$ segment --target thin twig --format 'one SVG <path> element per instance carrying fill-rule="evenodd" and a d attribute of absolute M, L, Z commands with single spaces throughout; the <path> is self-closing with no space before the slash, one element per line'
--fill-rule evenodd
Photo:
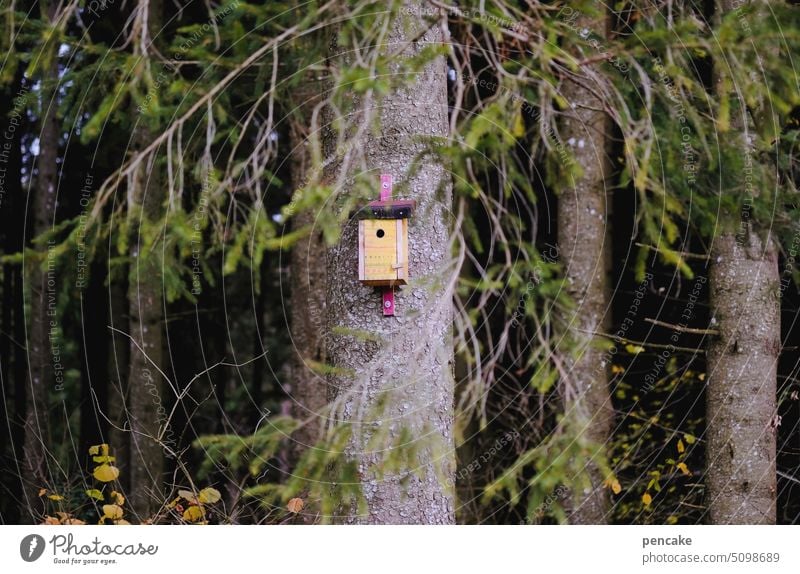
<path fill-rule="evenodd" d="M 659 326 L 666 327 L 679 332 L 693 334 L 715 336 L 719 336 L 720 334 L 719 330 L 713 329 L 700 329 L 681 326 L 649 318 L 645 318 L 644 320 L 649 323 Z"/>

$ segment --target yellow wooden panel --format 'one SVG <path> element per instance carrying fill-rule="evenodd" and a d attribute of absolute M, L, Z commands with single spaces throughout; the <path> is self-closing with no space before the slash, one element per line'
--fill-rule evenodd
<path fill-rule="evenodd" d="M 360 238 L 364 249 L 360 249 L 363 268 L 363 276 L 362 280 L 371 282 L 378 281 L 393 282 L 397 277 L 397 271 L 394 266 L 397 262 L 397 228 L 395 220 L 361 220 L 360 225 Z"/>

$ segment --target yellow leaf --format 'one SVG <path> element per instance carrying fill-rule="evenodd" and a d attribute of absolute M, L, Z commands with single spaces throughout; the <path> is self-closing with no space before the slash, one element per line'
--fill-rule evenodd
<path fill-rule="evenodd" d="M 105 443 L 89 447 L 89 455 L 102 455 L 107 456 L 109 453 L 109 445 Z"/>
<path fill-rule="evenodd" d="M 685 463 L 681 462 L 676 465 L 677 467 L 684 475 L 688 476 L 692 475 Z"/>
<path fill-rule="evenodd" d="M 111 491 L 110 495 L 116 504 L 121 506 L 124 504 L 125 500 L 124 496 L 120 493 L 116 491 Z"/>
<path fill-rule="evenodd" d="M 624 372 L 625 368 L 619 365 L 612 365 L 611 370 L 612 374 L 618 374 Z"/>
<path fill-rule="evenodd" d="M 299 513 L 304 508 L 304 501 L 300 498 L 293 498 L 288 501 L 287 506 L 288 511 L 295 514 Z"/>
<path fill-rule="evenodd" d="M 103 455 L 99 456 L 93 456 L 93 462 L 98 463 L 111 463 L 115 462 L 115 457 L 106 455 Z"/>
<path fill-rule="evenodd" d="M 690 445 L 695 443 L 696 439 L 692 434 L 685 434 L 684 437 L 686 443 Z"/>
<path fill-rule="evenodd" d="M 48 515 L 47 517 L 46 515 L 43 524 L 50 525 L 56 525 L 60 524 L 60 521 L 56 518 Z"/>
<path fill-rule="evenodd" d="M 48 491 L 48 490 L 43 488 L 39 490 L 38 496 L 41 497 L 45 495 Z"/>
<path fill-rule="evenodd" d="M 204 510 L 199 506 L 191 506 L 187 508 L 183 514 L 183 518 L 187 521 L 192 522 L 196 522 L 204 518 Z"/>
<path fill-rule="evenodd" d="M 119 525 L 130 525 L 130 524 L 127 520 L 123 519 L 121 519 L 114 521 L 114 524 Z"/>
<path fill-rule="evenodd" d="M 64 497 L 60 495 L 56 494 L 50 494 L 52 495 L 48 495 L 48 497 L 50 500 L 59 501 L 64 499 Z"/>
<path fill-rule="evenodd" d="M 197 500 L 193 492 L 186 490 L 179 490 L 178 493 L 179 497 L 183 497 L 186 501 L 195 503 L 198 501 Z"/>
<path fill-rule="evenodd" d="M 198 494 L 198 499 L 200 503 L 213 504 L 217 502 L 221 499 L 221 495 L 219 491 L 213 488 L 209 487 L 201 490 Z"/>
<path fill-rule="evenodd" d="M 677 449 L 678 453 L 682 453 L 685 451 L 685 447 L 683 441 L 679 439 L 678 443 L 677 444 Z"/>
<path fill-rule="evenodd" d="M 627 344 L 625 347 L 626 351 L 631 354 L 638 354 L 645 351 L 643 347 L 631 344 Z"/>
<path fill-rule="evenodd" d="M 121 507 L 115 504 L 107 504 L 102 507 L 104 518 L 113 520 L 117 520 L 121 519 L 123 515 L 123 511 Z"/>
<path fill-rule="evenodd" d="M 614 494 L 619 494 L 622 490 L 619 482 L 616 478 L 612 481 L 611 485 L 611 489 Z"/>
<path fill-rule="evenodd" d="M 93 473 L 94 478 L 101 482 L 110 482 L 118 478 L 119 474 L 119 469 L 115 467 L 111 466 L 107 464 L 103 464 L 97 467 L 96 467 Z"/>
<path fill-rule="evenodd" d="M 646 492 L 645 492 L 642 497 L 642 501 L 645 506 L 649 506 L 652 502 L 652 498 L 650 494 Z"/>
<path fill-rule="evenodd" d="M 705 380 L 706 376 L 706 374 L 704 373 L 702 373 L 698 375 L 698 378 L 701 382 Z"/>

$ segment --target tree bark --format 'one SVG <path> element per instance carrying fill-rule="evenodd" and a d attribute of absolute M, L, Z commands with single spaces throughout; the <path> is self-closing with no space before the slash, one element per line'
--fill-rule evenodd
<path fill-rule="evenodd" d="M 320 430 L 324 423 L 321 419 L 327 400 L 326 380 L 313 366 L 326 363 L 324 338 L 326 305 L 326 264 L 323 256 L 326 246 L 319 225 L 314 226 L 317 213 L 311 210 L 304 210 L 293 216 L 293 230 L 311 226 L 312 231 L 296 243 L 292 250 L 290 268 L 291 324 L 291 338 L 294 349 L 292 392 L 294 416 L 305 423 L 293 436 L 295 453 L 299 456 L 305 450 L 312 447 L 320 437 Z M 300 119 L 292 123 L 290 130 L 291 168 L 293 189 L 300 190 L 305 186 L 309 170 L 310 154 L 307 148 L 308 129 Z M 299 107 L 308 108 L 310 94 L 301 91 Z"/>
<path fill-rule="evenodd" d="M 608 128 L 602 101 L 595 93 L 601 90 L 586 72 L 577 71 L 575 77 L 565 78 L 561 92 L 570 107 L 565 114 L 560 127 L 562 140 L 567 144 L 582 173 L 563 189 L 558 198 L 558 247 L 565 269 L 566 291 L 576 306 L 565 318 L 567 351 L 564 366 L 567 376 L 559 385 L 566 420 L 571 423 L 580 440 L 587 441 L 603 455 L 611 434 L 614 416 L 609 387 L 608 362 L 596 336 L 591 333 L 606 332 L 609 318 L 610 302 L 608 279 L 611 269 L 609 200 L 605 181 L 610 170 L 606 149 Z M 587 472 L 591 486 L 574 488 L 567 509 L 568 521 L 573 524 L 601 524 L 607 522 L 609 499 L 596 460 L 586 460 L 584 469 L 575 479 L 575 485 L 586 481 L 583 472 Z M 599 26 L 595 19 L 582 15 L 577 19 L 576 27 L 592 30 L 595 35 L 605 36 L 605 19 Z"/>
<path fill-rule="evenodd" d="M 142 252 L 142 245 L 148 240 L 142 235 L 145 224 L 159 222 L 163 216 L 165 195 L 155 154 L 139 165 L 133 176 L 128 198 L 131 263 L 128 292 L 130 349 L 128 378 L 129 422 L 131 430 L 130 505 L 142 521 L 148 519 L 164 500 L 163 491 L 163 477 L 164 463 L 162 447 L 159 440 L 162 424 L 167 419 L 162 376 L 158 369 L 163 369 L 163 312 L 161 259 L 154 250 Z M 141 0 L 137 10 L 147 11 L 147 21 L 141 24 L 149 29 L 148 38 L 152 39 L 160 32 L 162 4 L 160 0 Z M 151 135 L 144 121 L 140 121 L 140 132 L 134 136 L 140 149 L 150 143 Z"/>
<path fill-rule="evenodd" d="M 63 390 L 55 381 L 53 348 L 58 346 L 57 288 L 54 261 L 49 257 L 46 246 L 41 246 L 43 258 L 26 261 L 30 303 L 30 328 L 28 340 L 28 380 L 26 406 L 23 474 L 25 502 L 33 519 L 37 518 L 33 506 L 37 503 L 39 489 L 47 487 L 49 482 L 46 446 L 49 442 L 48 407 L 48 395 Z M 54 47 L 48 47 L 49 54 L 39 53 L 45 62 L 41 78 L 41 97 L 39 149 L 35 167 L 37 172 L 32 207 L 32 237 L 38 237 L 52 227 L 54 220 L 58 178 L 57 165 L 59 150 L 59 139 L 57 86 L 59 82 L 58 58 Z M 58 6 L 50 2 L 42 2 L 41 7 L 43 19 L 50 23 L 55 21 Z"/>
<path fill-rule="evenodd" d="M 425 147 L 419 138 L 448 136 L 445 59 L 440 56 L 417 72 L 404 87 L 392 91 L 379 102 L 357 102 L 361 120 L 370 112 L 380 116 L 380 136 L 369 130 L 351 149 L 374 176 L 376 199 L 380 173 L 391 173 L 406 197 L 417 200 L 417 208 L 409 223 L 410 285 L 396 291 L 396 317 L 383 317 L 381 291 L 358 282 L 357 222 L 352 219 L 345 224 L 340 242 L 329 250 L 327 262 L 327 295 L 328 315 L 326 339 L 328 363 L 337 371 L 329 379 L 329 396 L 337 401 L 339 418 L 352 426 L 352 439 L 346 455 L 357 462 L 359 482 L 368 510 L 362 514 L 346 503 L 338 522 L 380 524 L 449 524 L 454 522 L 453 479 L 453 390 L 452 297 L 448 216 L 451 203 L 451 183 L 444 167 L 428 155 L 413 174 L 409 168 Z M 423 29 L 423 3 L 407 1 L 391 24 L 386 50 L 403 53 L 394 61 L 392 73 L 401 73 L 402 61 L 428 45 L 442 42 L 442 28 Z M 396 444 L 405 431 L 416 450 L 413 457 L 402 462 L 399 470 L 380 476 L 376 466 L 386 457 L 398 456 L 412 444 Z M 349 188 L 356 170 L 350 169 L 345 185 Z M 340 199 L 350 189 L 337 189 Z M 380 444 L 367 444 L 378 434 Z"/>
<path fill-rule="evenodd" d="M 707 449 L 706 454 L 706 494 L 709 521 L 714 524 L 774 524 L 776 519 L 776 418 L 777 364 L 780 347 L 779 267 L 776 246 L 769 232 L 761 230 L 749 221 L 740 221 L 731 213 L 721 213 L 720 227 L 723 231 L 713 242 L 709 273 L 711 315 L 720 334 L 711 339 L 708 348 L 708 382 L 706 398 Z M 741 140 L 742 149 L 755 154 L 750 141 L 748 112 L 742 103 L 731 116 L 731 132 Z M 737 4 L 730 0 L 724 0 L 717 5 L 720 13 L 736 9 Z M 743 189 L 722 190 L 722 194 L 741 194 Z M 717 72 L 715 81 L 719 83 L 721 74 Z"/>
<path fill-rule="evenodd" d="M 776 430 L 772 424 L 777 411 L 776 398 L 777 359 L 780 347 L 780 312 L 778 296 L 779 274 L 776 248 L 771 238 L 764 240 L 755 231 L 748 231 L 745 244 L 740 244 L 735 235 L 725 234 L 715 240 L 709 277 L 711 312 L 720 333 L 708 346 L 707 429 L 707 463 L 706 484 L 709 518 L 712 524 L 773 524 L 776 517 Z"/>

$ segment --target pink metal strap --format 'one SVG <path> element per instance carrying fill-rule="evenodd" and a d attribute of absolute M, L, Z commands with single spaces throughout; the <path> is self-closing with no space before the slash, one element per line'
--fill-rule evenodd
<path fill-rule="evenodd" d="M 394 316 L 395 303 L 394 298 L 394 287 L 384 287 L 382 294 L 382 300 L 383 316 Z M 380 178 L 381 184 L 379 197 L 380 201 L 387 201 L 391 200 L 393 191 L 392 186 L 392 174 L 381 174 Z"/>
<path fill-rule="evenodd" d="M 380 177 L 381 184 L 380 193 L 379 197 L 380 201 L 387 201 L 392 199 L 392 194 L 393 192 L 392 187 L 393 183 L 391 174 L 382 174 Z"/>
<path fill-rule="evenodd" d="M 382 294 L 383 308 L 383 316 L 394 316 L 394 310 L 395 306 L 394 297 L 394 291 L 393 287 L 385 287 Z"/>

